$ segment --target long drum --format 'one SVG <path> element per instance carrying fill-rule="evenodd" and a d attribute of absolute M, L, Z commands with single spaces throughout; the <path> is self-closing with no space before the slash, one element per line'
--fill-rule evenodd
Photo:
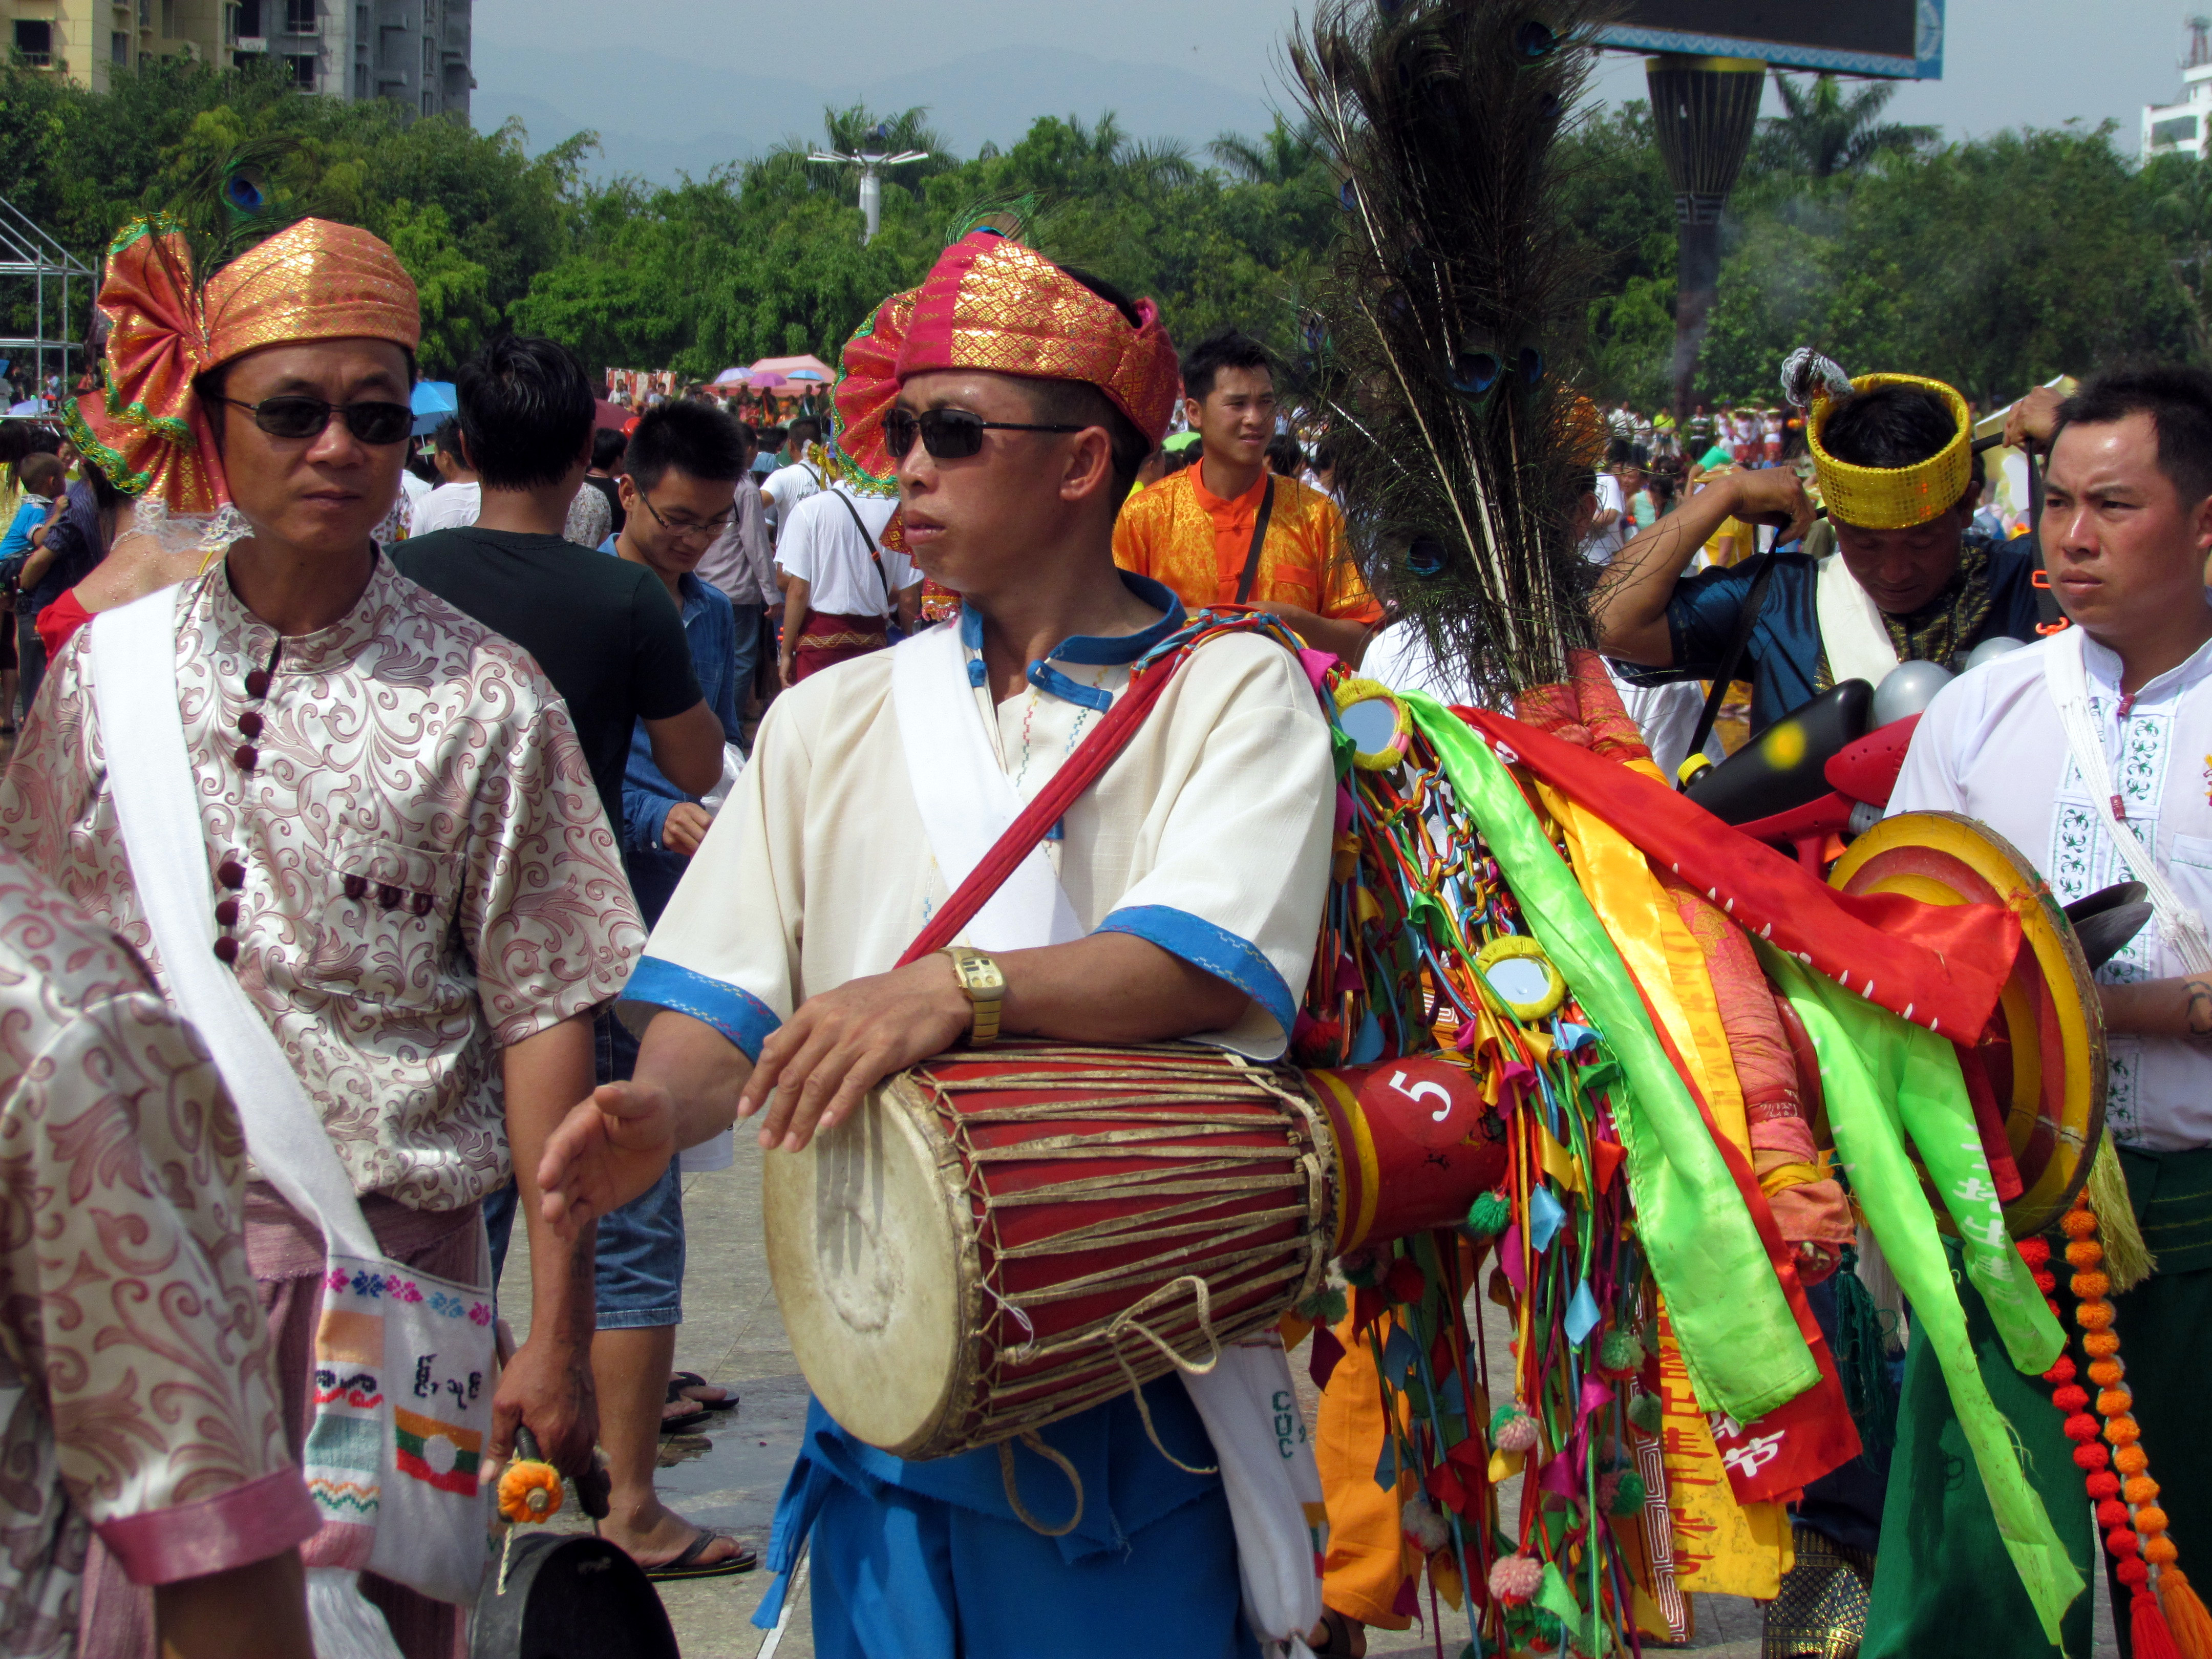
<path fill-rule="evenodd" d="M 830 1415 L 861 1440 L 909 1459 L 950 1455 L 1044 1426 L 1268 1326 L 1323 1283 L 1327 1261 L 1345 1247 L 1455 1221 L 1504 1174 L 1503 1129 L 1466 1071 L 1434 1059 L 1308 1077 L 1191 1044 L 1112 1048 L 1027 1042 L 938 1057 L 874 1089 L 861 1109 L 801 1154 L 764 1160 L 764 1209 L 771 1273 L 784 1322 L 803 1373 Z"/>

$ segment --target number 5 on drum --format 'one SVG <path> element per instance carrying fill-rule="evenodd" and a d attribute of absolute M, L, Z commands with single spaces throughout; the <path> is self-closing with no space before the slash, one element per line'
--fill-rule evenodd
<path fill-rule="evenodd" d="M 1424 1105 L 1427 1098 L 1433 1097 L 1443 1103 L 1431 1115 L 1431 1121 L 1443 1123 L 1453 1110 L 1454 1102 L 1450 1091 L 1441 1085 L 1432 1081 L 1422 1081 L 1409 1085 L 1406 1072 L 1400 1070 L 1391 1079 L 1391 1086 L 1419 1107 Z"/>

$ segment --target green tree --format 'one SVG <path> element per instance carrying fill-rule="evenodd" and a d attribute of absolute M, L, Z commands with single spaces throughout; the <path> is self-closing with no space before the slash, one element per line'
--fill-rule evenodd
<path fill-rule="evenodd" d="M 1883 122 L 1879 118 L 1896 92 L 1896 82 L 1876 81 L 1846 96 L 1832 74 L 1818 74 L 1808 87 L 1778 70 L 1773 78 L 1786 113 L 1762 120 L 1757 143 L 1760 161 L 1769 168 L 1801 173 L 1820 179 L 1862 169 L 1881 154 L 1914 150 L 1935 142 L 1939 135 L 1936 128 Z"/>

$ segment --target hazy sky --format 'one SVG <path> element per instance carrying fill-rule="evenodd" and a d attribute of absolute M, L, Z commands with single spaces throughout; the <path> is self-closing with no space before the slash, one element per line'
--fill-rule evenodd
<path fill-rule="evenodd" d="M 734 0 L 653 0 L 611 9 L 603 0 L 475 0 L 478 76 L 497 76 L 501 51 L 526 49 L 586 57 L 623 48 L 755 77 L 780 77 L 807 88 L 861 85 L 1015 46 L 1180 71 L 1219 84 L 1239 105 L 1256 97 L 1283 103 L 1280 41 L 1300 7 L 1278 0 L 814 0 L 774 5 Z M 1948 0 L 1945 80 L 1904 87 L 1891 107 L 1897 118 L 1940 125 L 1956 137 L 2021 124 L 2117 118 L 2124 150 L 2134 150 L 2141 105 L 2177 96 L 2185 17 L 2203 0 Z M 626 80 L 613 108 L 572 108 L 575 95 L 561 98 L 562 113 L 610 131 L 667 125 L 668 110 L 647 124 Z M 1598 80 L 1601 94 L 1616 99 L 1642 94 L 1640 60 L 1608 58 Z M 489 106 L 531 95 L 530 86 L 484 83 Z M 990 100 L 994 89 L 966 84 L 943 89 L 946 103 Z M 1028 124 L 1017 88 L 1008 91 L 1008 142 Z M 743 127 L 730 112 L 697 108 L 702 129 Z M 1194 109 L 1182 137 L 1203 140 L 1221 125 Z"/>

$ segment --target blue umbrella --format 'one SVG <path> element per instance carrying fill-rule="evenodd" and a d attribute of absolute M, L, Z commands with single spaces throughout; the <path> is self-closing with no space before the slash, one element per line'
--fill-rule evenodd
<path fill-rule="evenodd" d="M 412 432 L 418 436 L 429 433 L 458 411 L 457 393 L 454 383 L 426 381 L 416 383 L 411 398 L 411 406 L 415 417 Z"/>

